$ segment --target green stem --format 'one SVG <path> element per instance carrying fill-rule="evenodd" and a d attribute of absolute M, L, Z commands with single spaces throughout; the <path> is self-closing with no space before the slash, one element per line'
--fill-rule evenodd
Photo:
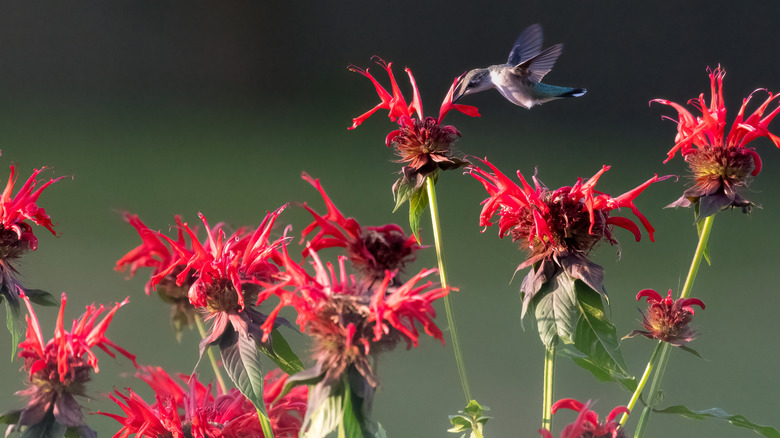
<path fill-rule="evenodd" d="M 426 177 L 426 185 L 430 208 L 435 246 L 438 262 L 440 281 L 443 288 L 449 287 L 448 286 L 441 242 L 441 232 L 435 186 L 432 176 Z M 466 400 L 468 402 L 472 399 L 467 378 L 465 366 L 455 323 L 453 310 L 449 294 L 444 297 L 444 305 L 457 367 Z"/>
<path fill-rule="evenodd" d="M 654 350 L 643 374 L 638 384 L 638 385 L 626 407 L 628 408 L 630 412 L 623 415 L 620 421 L 621 428 L 625 425 L 629 415 L 633 410 L 648 380 L 652 370 L 656 368 L 661 350 L 662 350 L 664 343 L 659 341 Z"/>
<path fill-rule="evenodd" d="M 552 431 L 552 414 L 551 410 L 553 402 L 554 382 L 555 356 L 556 345 L 546 347 L 545 353 L 544 372 L 543 408 L 542 421 L 542 428 Z"/>
<path fill-rule="evenodd" d="M 274 438 L 273 430 L 272 429 L 269 418 L 258 409 L 257 410 L 257 414 L 260 421 L 262 430 L 263 432 L 264 438 Z"/>
<path fill-rule="evenodd" d="M 657 398 L 659 394 L 661 382 L 663 378 L 670 354 L 671 346 L 667 343 L 663 343 L 658 362 L 658 366 L 649 390 L 648 403 L 644 409 L 640 418 L 634 438 L 639 438 L 643 437 L 649 421 L 649 418 L 655 405 L 658 401 Z M 714 215 L 709 215 L 705 220 L 700 231 L 699 240 L 680 298 L 686 298 L 689 296 L 700 265 L 705 253 L 712 228 L 714 219 Z"/>
<path fill-rule="evenodd" d="M 206 348 L 209 360 L 214 371 L 217 382 L 219 387 L 222 394 L 227 394 L 227 388 L 219 368 L 215 354 L 211 346 Z M 201 338 L 205 338 L 207 334 L 201 318 L 199 315 L 195 315 L 195 319 L 196 325 L 200 334 Z"/>

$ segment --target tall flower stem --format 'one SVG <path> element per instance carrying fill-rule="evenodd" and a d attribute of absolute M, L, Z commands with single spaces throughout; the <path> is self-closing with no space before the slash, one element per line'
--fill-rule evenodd
<path fill-rule="evenodd" d="M 441 228 L 439 218 L 437 201 L 435 188 L 435 184 L 432 177 L 428 176 L 426 179 L 426 188 L 430 207 L 434 239 L 438 262 L 438 269 L 441 285 L 444 288 L 448 287 L 443 253 L 441 241 Z M 465 397 L 467 402 L 472 399 L 466 372 L 465 366 L 455 323 L 453 310 L 449 293 L 444 298 L 445 311 L 457 367 Z"/>
<path fill-rule="evenodd" d="M 629 402 L 626 406 L 632 412 L 639 398 L 649 379 L 651 372 L 656 369 L 661 352 L 663 348 L 664 342 L 659 341 L 654 350 L 636 389 L 633 394 Z M 623 415 L 620 421 L 621 428 L 624 426 L 628 418 L 630 412 Z"/>
<path fill-rule="evenodd" d="M 542 428 L 552 431 L 552 413 L 551 411 L 553 402 L 555 358 L 556 345 L 547 346 L 545 352 L 544 373 L 543 403 Z"/>
<path fill-rule="evenodd" d="M 212 367 L 213 368 L 218 385 L 222 394 L 227 394 L 227 388 L 218 365 L 216 357 L 212 348 L 207 346 L 207 354 Z M 196 315 L 195 318 L 196 325 L 200 334 L 201 338 L 205 338 L 207 334 L 200 315 Z"/>
<path fill-rule="evenodd" d="M 671 348 L 670 344 L 666 343 L 662 343 L 660 355 L 657 368 L 650 387 L 648 399 L 648 404 L 644 409 L 640 418 L 634 437 L 639 438 L 643 437 L 658 394 L 669 357 Z M 688 275 L 681 292 L 680 298 L 686 298 L 689 296 L 701 262 L 704 257 L 713 225 L 714 215 L 709 215 L 704 221 L 699 234 L 699 240 Z"/>

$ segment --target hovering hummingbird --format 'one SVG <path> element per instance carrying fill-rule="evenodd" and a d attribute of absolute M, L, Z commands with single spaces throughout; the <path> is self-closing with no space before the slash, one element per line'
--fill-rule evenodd
<path fill-rule="evenodd" d="M 505 98 L 516 105 L 529 109 L 535 105 L 561 98 L 582 96 L 586 93 L 585 89 L 556 86 L 541 83 L 542 78 L 551 70 L 555 62 L 562 51 L 563 45 L 559 43 L 541 51 L 543 37 L 541 25 L 533 24 L 525 29 L 517 39 L 510 53 L 506 64 L 494 65 L 484 68 L 474 69 L 465 74 L 458 84 L 453 98 L 453 102 L 466 95 L 494 88 L 498 90 Z"/>

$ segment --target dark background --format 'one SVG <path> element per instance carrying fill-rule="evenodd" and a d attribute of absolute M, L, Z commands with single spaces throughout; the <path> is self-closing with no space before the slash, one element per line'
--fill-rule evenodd
<path fill-rule="evenodd" d="M 743 98 L 758 87 L 780 92 L 780 41 L 777 31 L 778 2 L 421 2 L 417 1 L 325 2 L 4 2 L 0 7 L 0 145 L 5 163 L 18 162 L 24 179 L 34 167 L 53 166 L 53 175 L 74 175 L 49 188 L 39 201 L 58 225 L 59 239 L 38 230 L 40 249 L 24 258 L 20 270 L 26 286 L 69 294 L 67 315 L 73 319 L 90 302 L 109 303 L 131 296 L 131 303 L 117 313 L 108 337 L 138 355 L 140 363 L 164 365 L 170 372 L 191 372 L 197 358 L 197 332 L 188 332 L 178 345 L 167 323 L 167 308 L 142 292 L 147 272 L 129 282 L 112 270 L 114 261 L 139 243 L 136 233 L 120 219 L 119 211 L 136 212 L 151 228 L 168 229 L 175 213 L 194 223 L 200 210 L 214 223 L 221 220 L 234 226 L 257 225 L 267 211 L 289 201 L 307 201 L 322 210 L 320 196 L 299 178 L 302 170 L 320 178 L 337 205 L 365 225 L 407 222 L 405 210 L 392 214 L 391 186 L 398 168 L 383 138 L 395 126 L 380 112 L 355 131 L 346 131 L 353 117 L 376 105 L 377 98 L 368 80 L 346 70 L 347 65 L 371 66 L 372 54 L 394 62 L 402 88 L 409 94 L 402 67 L 411 67 L 421 91 L 426 115 L 435 115 L 452 78 L 469 69 L 503 62 L 516 36 L 530 23 L 543 23 L 547 45 L 565 42 L 565 50 L 545 82 L 588 88 L 587 96 L 525 110 L 510 104 L 492 90 L 463 100 L 479 107 L 483 117 L 474 120 L 454 112 L 446 119 L 464 134 L 457 146 L 462 153 L 485 156 L 509 174 L 516 168 L 529 177 L 535 169 L 550 188 L 568 185 L 612 163 L 597 188 L 617 196 L 656 174 L 686 174 L 682 159 L 662 164 L 676 132 L 674 123 L 660 119 L 674 110 L 647 102 L 662 97 L 681 103 L 710 90 L 706 67 L 726 68 L 725 92 L 730 124 Z M 777 235 L 780 152 L 765 138 L 754 142 L 765 164 L 747 196 L 764 207 L 747 216 L 735 211 L 718 214 L 711 242 L 713 268 L 703 267 L 693 293 L 708 304 L 695 318 L 701 337 L 692 344 L 707 360 L 674 350 L 664 387 L 668 404 L 684 404 L 696 410 L 718 406 L 761 423 L 780 426 L 778 359 Z M 492 409 L 488 437 L 538 436 L 543 351 L 533 327 L 519 323 L 519 279 L 509 282 L 522 256 L 510 241 L 498 241 L 495 228 L 480 234 L 477 216 L 485 194 L 480 185 L 457 172 L 447 172 L 438 184 L 450 281 L 461 290 L 453 298 L 474 396 Z M 616 231 L 622 247 L 602 246 L 593 257 L 606 268 L 613 318 L 621 335 L 635 328 L 639 315 L 634 297 L 640 289 L 680 290 L 697 240 L 690 210 L 661 210 L 685 189 L 686 178 L 653 185 L 637 203 L 657 229 L 656 242 L 634 242 L 629 233 Z M 383 386 L 376 399 L 375 416 L 393 437 L 447 436 L 448 416 L 465 406 L 450 349 L 427 339 L 416 349 L 385 354 L 378 365 Z M 557 370 L 556 398 L 592 399 L 602 416 L 630 396 L 614 385 L 601 384 L 562 357 Z M 100 355 L 101 370 L 90 386 L 89 410 L 120 411 L 102 396 L 113 388 L 130 386 L 148 396 L 126 362 Z M 716 420 L 700 422 L 661 415 L 654 417 L 648 436 L 755 436 Z M 1 361 L 4 411 L 21 403 L 11 394 L 25 385 L 19 362 Z M 633 372 L 640 375 L 654 343 L 636 338 L 623 346 Z M 87 418 L 103 437 L 119 430 L 115 421 L 97 416 Z M 307 222 L 300 210 L 292 209 L 283 216 L 299 232 Z M 51 336 L 56 309 L 40 309 L 45 335 Z M 413 269 L 435 265 L 435 255 L 428 250 Z M 556 417 L 558 428 L 575 417 L 563 412 Z M 0 351 L 10 351 L 8 335 L 0 337 Z M 304 353 L 304 338 L 289 334 Z M 423 239 L 430 243 L 429 226 L 424 221 Z M 207 380 L 212 371 L 201 365 L 200 371 Z"/>

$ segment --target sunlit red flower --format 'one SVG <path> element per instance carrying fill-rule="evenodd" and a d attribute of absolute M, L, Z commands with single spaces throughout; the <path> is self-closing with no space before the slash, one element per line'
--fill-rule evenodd
<path fill-rule="evenodd" d="M 378 381 L 373 364 L 377 354 L 394 348 L 398 342 L 405 341 L 408 348 L 418 345 L 419 334 L 418 326 L 422 326 L 425 333 L 443 342 L 442 332 L 433 321 L 435 314 L 433 302 L 449 293 L 449 288 L 432 288 L 430 282 L 418 286 L 421 280 L 437 270 L 423 270 L 405 283 L 391 287 L 393 275 L 389 270 L 381 283 L 359 282 L 346 274 L 344 267 L 345 258 L 340 256 L 338 271 L 329 263 L 324 265 L 315 252 L 310 251 L 311 263 L 315 271 L 314 277 L 290 258 L 283 247 L 282 260 L 284 267 L 283 280 L 277 284 L 266 288 L 260 295 L 261 299 L 273 294 L 281 301 L 264 324 L 265 333 L 269 333 L 275 317 L 283 307 L 292 306 L 297 312 L 297 322 L 303 332 L 308 333 L 313 341 L 313 355 L 316 365 L 295 375 L 291 379 L 314 385 L 310 398 L 308 419 L 331 394 L 343 390 L 348 380 L 352 393 L 357 394 L 367 417 Z"/>
<path fill-rule="evenodd" d="M 148 296 L 153 288 L 163 301 L 171 305 L 171 321 L 178 338 L 185 326 L 191 325 L 195 316 L 195 307 L 189 302 L 188 291 L 195 280 L 191 274 L 183 280 L 181 284 L 177 284 L 177 277 L 187 264 L 180 264 L 170 272 L 166 271 L 174 262 L 184 258 L 178 255 L 189 250 L 190 256 L 194 253 L 191 247 L 186 244 L 184 233 L 184 226 L 180 216 L 175 216 L 177 235 L 176 245 L 180 252 L 175 254 L 166 244 L 166 240 L 161 237 L 159 232 L 149 229 L 137 216 L 125 213 L 123 218 L 136 229 L 142 240 L 142 244 L 129 252 L 116 262 L 115 270 L 122 271 L 129 267 L 130 271 L 129 276 L 134 276 L 138 269 L 148 267 L 153 268 L 150 280 L 146 283 L 145 291 Z M 161 278 L 156 276 L 164 271 L 169 272 Z"/>
<path fill-rule="evenodd" d="M 642 324 L 646 331 L 634 330 L 626 337 L 632 337 L 636 335 L 641 335 L 651 339 L 657 339 L 678 346 L 682 346 L 694 339 L 696 334 L 689 326 L 695 313 L 692 306 L 696 305 L 703 309 L 706 305 L 698 298 L 681 298 L 676 300 L 672 299 L 670 289 L 666 298 L 662 298 L 660 294 L 651 289 L 646 289 L 639 292 L 636 298 L 639 302 L 643 297 L 647 299 L 648 309 L 643 315 Z"/>
<path fill-rule="evenodd" d="M 596 413 L 590 409 L 590 402 L 584 404 L 574 399 L 561 399 L 552 405 L 552 414 L 554 414 L 560 409 L 570 409 L 580 413 L 574 423 L 565 426 L 559 438 L 621 438 L 625 437 L 624 431 L 616 420 L 616 417 L 621 414 L 626 414 L 630 412 L 625 406 L 619 406 L 613 409 L 608 415 L 605 422 L 601 423 Z M 549 430 L 543 429 L 538 430 L 544 438 L 554 438 Z"/>
<path fill-rule="evenodd" d="M 18 425 L 30 427 L 46 423 L 56 422 L 65 427 L 81 428 L 86 427 L 81 411 L 81 407 L 74 396 L 86 396 L 85 385 L 90 379 L 91 369 L 99 373 L 98 358 L 92 349 L 96 347 L 102 350 L 111 357 L 115 357 L 113 350 L 123 355 L 134 362 L 136 357 L 106 338 L 105 333 L 116 311 L 128 302 L 127 299 L 114 305 L 105 315 L 102 320 L 98 321 L 99 316 L 105 311 L 104 307 L 87 306 L 86 311 L 78 320 L 74 320 L 70 331 L 66 331 L 64 325 L 64 313 L 67 297 L 63 292 L 53 338 L 45 343 L 38 320 L 26 296 L 22 296 L 28 309 L 26 338 L 19 344 L 19 357 L 24 360 L 24 368 L 29 374 L 28 388 L 16 393 L 29 399 L 27 406 L 21 413 Z"/>
<path fill-rule="evenodd" d="M 122 428 L 115 434 L 114 438 L 125 438 L 130 436 L 154 438 L 162 437 L 225 438 L 264 437 L 255 406 L 235 388 L 214 398 L 210 385 L 205 386 L 194 376 L 180 375 L 177 382 L 160 367 L 143 367 L 143 372 L 137 375 L 155 391 L 155 403 L 149 404 L 129 388 L 126 395 L 119 391 L 109 396 L 124 411 L 124 416 L 100 412 L 100 414 L 110 417 L 122 424 Z M 296 387 L 275 402 L 274 383 L 285 376 L 278 369 L 265 376 L 264 399 L 274 436 L 281 438 L 293 438 L 298 436 L 306 407 L 307 387 Z"/>
<path fill-rule="evenodd" d="M 282 206 L 274 212 L 269 212 L 256 230 L 240 229 L 228 237 L 220 224 L 210 227 L 204 215 L 199 215 L 207 234 L 204 244 L 200 242 L 194 230 L 185 223 L 180 226 L 190 238 L 190 245 L 185 245 L 183 239 L 175 241 L 160 233 L 156 235 L 167 241 L 176 254 L 171 260 L 169 266 L 155 274 L 151 281 L 153 288 L 175 273 L 175 284 L 180 286 L 191 282 L 188 293 L 190 303 L 207 314 L 206 319 L 212 321 L 211 333 L 201 342 L 202 349 L 218 340 L 227 330 L 234 329 L 244 336 L 250 335 L 259 340 L 261 336 L 259 328 L 265 317 L 253 308 L 245 306 L 247 302 L 254 303 L 261 286 L 272 282 L 279 269 L 273 262 L 279 247 L 285 243 L 285 237 L 270 241 L 270 232 L 276 220 L 286 206 Z"/>
<path fill-rule="evenodd" d="M 459 78 L 454 80 L 441 106 L 438 118 L 424 117 L 419 91 L 410 69 L 405 69 L 411 85 L 413 97 L 411 103 L 407 102 L 400 90 L 391 68 L 392 64 L 376 57 L 377 62 L 387 73 L 390 79 L 392 94 L 382 87 L 368 70 L 350 66 L 350 70 L 367 77 L 373 84 L 381 102 L 365 113 L 353 119 L 353 125 L 348 129 L 354 129 L 379 109 L 388 109 L 390 120 L 398 123 L 399 128 L 389 133 L 386 139 L 387 147 L 394 147 L 400 163 L 407 163 L 401 172 L 403 176 L 394 184 L 394 193 L 403 185 L 419 189 L 424 182 L 426 176 L 433 174 L 440 169 L 445 170 L 464 166 L 468 162 L 452 157 L 452 145 L 461 134 L 453 125 L 442 126 L 441 123 L 448 112 L 455 110 L 472 117 L 479 117 L 477 107 L 452 103 L 453 94 Z"/>
<path fill-rule="evenodd" d="M 538 290 L 543 277 L 549 279 L 559 265 L 598 292 L 602 290 L 602 268 L 588 260 L 587 256 L 596 244 L 603 240 L 613 244 L 618 243 L 612 234 L 614 225 L 632 232 L 637 242 L 641 239 L 640 229 L 634 221 L 625 217 L 611 216 L 612 211 L 621 208 L 629 208 L 645 229 L 652 242 L 654 229 L 633 202 L 651 184 L 667 178 L 654 176 L 639 186 L 617 197 L 613 197 L 594 188 L 598 180 L 610 167 L 606 165 L 592 177 L 584 181 L 580 177 L 573 186 L 551 190 L 544 186 L 534 174 L 532 187 L 518 171 L 517 175 L 521 184 L 517 184 L 486 160 L 481 160 L 491 171 L 475 166 L 471 168 L 471 175 L 482 183 L 490 197 L 484 201 L 479 224 L 484 227 L 492 226 L 494 216 L 498 215 L 499 237 L 509 236 L 528 252 L 528 258 L 518 266 L 518 270 L 540 262 L 544 263 L 529 281 L 534 283 L 533 291 Z M 533 293 L 526 293 L 528 300 Z M 525 287 L 526 292 L 532 290 Z"/>
<path fill-rule="evenodd" d="M 689 102 L 702 113 L 700 117 L 695 117 L 681 105 L 664 99 L 657 99 L 650 101 L 672 106 L 678 113 L 678 130 L 674 146 L 668 153 L 667 163 L 679 151 L 690 167 L 694 181 L 693 186 L 685 191 L 682 197 L 670 205 L 686 207 L 698 204 L 698 218 L 704 218 L 730 206 L 740 207 L 747 213 L 754 204 L 739 194 L 761 170 L 761 161 L 757 152 L 746 145 L 759 137 L 767 137 L 780 148 L 780 137 L 769 132 L 768 125 L 780 111 L 780 104 L 776 100 L 780 95 L 769 93 L 767 99 L 753 113 L 746 117 L 745 110 L 753 95 L 745 99 L 728 134 L 725 133 L 726 123 L 726 109 L 724 104 L 722 83 L 726 72 L 719 67 L 714 71 L 709 71 L 711 86 L 711 99 L 708 106 L 703 94 Z M 764 114 L 773 102 L 777 105 L 774 109 Z"/>
<path fill-rule="evenodd" d="M 415 260 L 416 252 L 422 247 L 416 244 L 415 236 L 406 236 L 402 228 L 395 224 L 363 227 L 353 218 L 345 218 L 328 196 L 317 179 L 317 181 L 304 172 L 303 178 L 318 190 L 322 196 L 327 208 L 327 214 L 321 215 L 304 203 L 303 207 L 313 215 L 314 221 L 303 230 L 302 235 L 304 239 L 316 230 L 318 230 L 304 251 L 304 255 L 312 251 L 333 247 L 343 247 L 354 267 L 367 276 L 370 280 L 383 280 L 387 271 L 402 270 L 406 264 Z"/>

